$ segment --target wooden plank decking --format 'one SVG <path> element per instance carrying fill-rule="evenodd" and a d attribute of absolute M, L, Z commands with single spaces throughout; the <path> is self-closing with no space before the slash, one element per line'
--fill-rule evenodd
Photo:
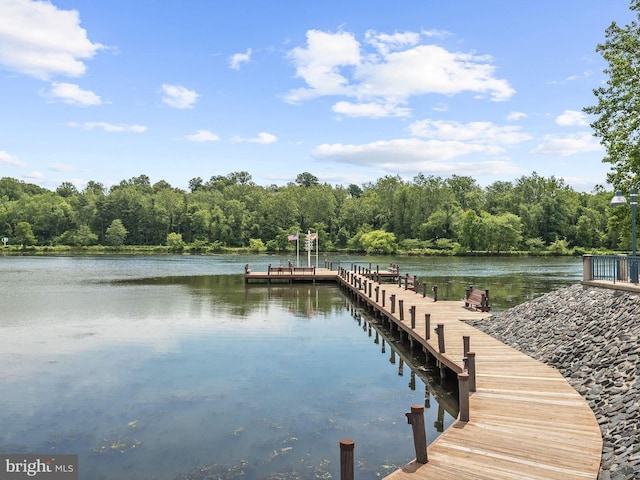
<path fill-rule="evenodd" d="M 407 335 L 454 372 L 463 372 L 463 336 L 470 336 L 470 351 L 475 353 L 477 390 L 469 398 L 469 422 L 457 421 L 428 446 L 428 464 L 412 462 L 388 476 L 387 480 L 556 480 L 597 479 L 601 459 L 602 439 L 596 418 L 583 397 L 575 391 L 558 371 L 529 357 L 470 326 L 462 320 L 485 318 L 490 313 L 471 311 L 463 308 L 463 301 L 437 301 L 395 284 L 366 281 L 366 288 L 361 288 L 366 276 L 351 272 L 317 269 L 316 278 L 326 281 L 335 280 L 378 314 L 385 316 Z M 445 353 L 438 353 L 438 338 L 432 331 L 439 323 L 444 325 Z M 248 273 L 244 280 L 268 280 L 269 275 Z M 425 316 L 430 313 L 430 339 L 426 339 Z M 415 328 L 411 328 L 409 309 L 415 305 Z M 395 312 L 391 313 L 390 295 L 395 295 Z M 399 300 L 403 301 L 404 321 L 400 320 Z M 316 281 L 311 278 L 295 277 L 297 281 Z M 378 300 L 373 292 L 375 287 L 379 287 Z M 386 293 L 383 307 L 382 289 Z"/>
<path fill-rule="evenodd" d="M 339 282 L 357 295 L 372 308 L 387 317 L 456 373 L 463 370 L 463 336 L 470 336 L 470 351 L 476 354 L 477 390 L 469 398 L 470 422 L 457 421 L 428 447 L 428 464 L 410 463 L 387 477 L 391 480 L 420 480 L 424 479 L 453 480 L 545 479 L 552 480 L 597 479 L 601 459 L 602 439 L 596 418 L 583 397 L 575 391 L 558 371 L 529 357 L 470 326 L 462 320 L 486 317 L 488 313 L 470 311 L 464 308 L 461 301 L 434 301 L 396 284 L 373 284 L 386 292 L 386 306 L 375 300 L 375 294 L 370 297 L 368 288 L 362 290 L 348 278 L 338 277 Z M 425 313 L 430 313 L 431 329 L 443 323 L 445 334 L 445 354 L 438 353 L 438 341 L 435 333 L 426 341 Z M 409 306 L 416 306 L 415 329 L 410 328 Z M 391 294 L 396 296 L 396 312 L 392 315 L 389 299 Z M 404 321 L 400 321 L 398 300 L 403 300 Z"/>

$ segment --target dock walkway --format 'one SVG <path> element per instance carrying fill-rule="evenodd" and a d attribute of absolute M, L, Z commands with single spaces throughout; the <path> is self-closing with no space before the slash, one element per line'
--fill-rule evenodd
<path fill-rule="evenodd" d="M 597 479 L 601 460 L 602 440 L 596 417 L 583 397 L 575 391 L 558 371 L 533 359 L 469 325 L 463 321 L 486 317 L 488 313 L 464 309 L 462 301 L 437 301 L 395 284 L 378 284 L 358 274 L 343 271 L 336 279 L 377 313 L 386 317 L 415 342 L 419 342 L 427 352 L 458 374 L 463 371 L 463 336 L 469 336 L 470 351 L 475 353 L 476 373 L 476 390 L 469 397 L 469 422 L 458 420 L 428 447 L 428 463 L 420 464 L 413 461 L 385 478 L 389 480 L 486 480 L 545 480 Z M 430 329 L 440 324 L 444 325 L 445 353 L 439 353 L 438 338 L 432 332 L 426 340 L 425 314 L 430 314 Z M 407 313 L 410 307 L 415 307 L 415 328 L 411 328 L 410 317 Z M 395 313 L 391 312 L 390 295 L 395 295 Z M 399 300 L 403 302 L 404 320 L 400 320 Z M 382 290 L 385 291 L 385 306 L 382 305 Z M 378 302 L 374 292 L 378 286 Z"/>
<path fill-rule="evenodd" d="M 463 372 L 463 336 L 469 337 L 469 351 L 475 353 L 476 391 L 469 396 L 469 422 L 458 420 L 428 446 L 428 464 L 419 464 L 415 460 L 385 478 L 391 480 L 546 480 L 597 479 L 601 460 L 602 438 L 596 418 L 585 399 L 575 391 L 558 371 L 533 359 L 469 325 L 463 321 L 487 317 L 490 313 L 465 310 L 462 301 L 436 301 L 397 283 L 377 283 L 369 276 L 341 269 L 337 271 L 319 269 L 323 279 L 337 282 L 376 314 L 385 318 L 406 336 L 414 347 L 420 347 L 456 374 Z M 439 352 L 438 337 L 432 331 L 438 324 L 444 327 L 444 353 Z M 431 331 L 427 332 L 427 313 Z"/>

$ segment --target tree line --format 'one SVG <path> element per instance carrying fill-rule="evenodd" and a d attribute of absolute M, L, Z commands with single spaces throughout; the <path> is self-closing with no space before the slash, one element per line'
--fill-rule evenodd
<path fill-rule="evenodd" d="M 90 181 L 80 192 L 72 183 L 64 182 L 54 191 L 8 177 L 0 178 L 0 236 L 7 237 L 10 245 L 41 246 L 65 245 L 77 247 L 100 245 L 112 247 L 166 245 L 172 250 L 217 251 L 240 248 L 255 251 L 287 251 L 296 247 L 287 237 L 292 233 L 318 232 L 320 250 L 377 253 L 447 253 L 528 251 L 567 254 L 587 251 L 628 249 L 630 244 L 630 208 L 609 206 L 612 192 L 598 186 L 592 193 L 576 192 L 560 178 L 539 176 L 536 172 L 512 181 L 497 181 L 483 188 L 472 177 L 454 175 L 447 177 L 418 175 L 408 182 L 397 176 L 387 176 L 363 185 L 331 186 L 306 171 L 286 185 L 261 186 L 254 183 L 250 174 L 242 171 L 212 177 L 206 181 L 199 177 L 189 180 L 188 191 L 173 187 L 164 180 L 152 184 L 148 176 L 140 175 L 107 188 L 99 182 Z"/>

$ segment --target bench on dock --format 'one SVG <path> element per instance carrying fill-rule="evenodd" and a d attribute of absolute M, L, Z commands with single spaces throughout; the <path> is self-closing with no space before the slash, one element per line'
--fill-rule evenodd
<path fill-rule="evenodd" d="M 306 274 L 315 275 L 315 266 L 311 266 L 313 267 L 293 267 L 293 274 Z"/>
<path fill-rule="evenodd" d="M 293 270 L 292 267 L 286 267 L 282 266 L 272 267 L 270 264 L 268 267 L 268 275 L 291 275 Z"/>
<path fill-rule="evenodd" d="M 485 290 L 477 289 L 471 286 L 466 289 L 465 307 L 470 308 L 484 312 L 490 311 L 489 298 L 489 291 Z"/>

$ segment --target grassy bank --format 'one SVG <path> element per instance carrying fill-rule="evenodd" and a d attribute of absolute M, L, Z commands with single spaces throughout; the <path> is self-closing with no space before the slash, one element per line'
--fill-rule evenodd
<path fill-rule="evenodd" d="M 101 246 L 93 246 L 79 247 L 59 245 L 53 246 L 31 246 L 24 248 L 18 245 L 9 245 L 0 249 L 3 255 L 156 255 L 180 254 L 195 255 L 236 254 L 275 254 L 296 253 L 291 250 L 269 252 L 265 250 L 256 251 L 248 247 L 236 248 L 218 246 L 214 247 L 191 246 L 187 245 L 181 249 L 177 250 L 167 246 L 154 246 L 130 245 L 117 247 Z M 426 249 L 400 250 L 393 253 L 394 256 L 480 256 L 491 257 L 544 256 L 581 256 L 585 254 L 615 254 L 620 252 L 596 250 L 589 250 L 577 247 L 565 251 L 545 250 L 527 251 L 523 250 L 504 252 L 484 252 L 480 251 L 470 252 L 455 250 Z M 334 254 L 366 255 L 366 252 L 342 249 L 329 252 L 323 252 L 323 255 Z"/>

